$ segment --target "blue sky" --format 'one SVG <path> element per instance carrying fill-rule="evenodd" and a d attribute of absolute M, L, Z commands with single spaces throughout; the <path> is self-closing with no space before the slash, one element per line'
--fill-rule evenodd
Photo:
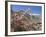
<path fill-rule="evenodd" d="M 30 6 L 26 5 L 28 6 L 24 5 L 11 5 L 11 7 L 14 13 L 15 12 L 19 10 L 28 10 L 29 7 L 30 9 L 31 10 L 33 14 L 41 14 L 42 12 L 42 7 L 40 6 Z"/>

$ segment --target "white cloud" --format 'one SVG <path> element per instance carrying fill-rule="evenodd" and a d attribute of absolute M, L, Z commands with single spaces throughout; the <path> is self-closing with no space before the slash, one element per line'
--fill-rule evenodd
<path fill-rule="evenodd" d="M 39 14 L 29 14 L 32 15 L 41 15 Z"/>

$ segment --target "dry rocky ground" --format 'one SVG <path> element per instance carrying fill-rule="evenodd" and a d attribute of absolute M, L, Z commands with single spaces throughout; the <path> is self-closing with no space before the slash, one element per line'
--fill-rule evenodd
<path fill-rule="evenodd" d="M 22 14 L 14 13 L 12 14 L 11 15 L 11 30 L 12 32 L 23 31 L 37 31 L 41 30 L 42 25 L 41 22 L 34 23 L 37 21 L 33 22 L 31 19 L 30 21 L 31 17 L 30 19 Z"/>

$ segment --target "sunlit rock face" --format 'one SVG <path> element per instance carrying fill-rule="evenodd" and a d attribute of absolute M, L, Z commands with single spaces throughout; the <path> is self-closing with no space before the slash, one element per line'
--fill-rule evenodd
<path fill-rule="evenodd" d="M 14 29 L 14 31 L 24 31 L 31 30 L 31 24 L 29 20 L 28 21 L 27 17 L 20 15 L 22 16 L 20 16 L 15 13 L 12 18 L 14 18 L 10 20 L 12 20 L 12 23 L 11 24 Z M 30 28 L 29 29 L 29 27 L 30 27 Z"/>
<path fill-rule="evenodd" d="M 32 16 L 28 14 L 21 10 L 21 11 L 11 13 L 11 30 L 12 32 L 23 31 L 37 31 L 42 30 L 42 24 L 40 18 L 41 20 L 40 16 Z M 25 13 L 25 14 L 24 15 L 24 13 Z M 37 21 L 37 19 L 38 19 L 38 20 Z"/>

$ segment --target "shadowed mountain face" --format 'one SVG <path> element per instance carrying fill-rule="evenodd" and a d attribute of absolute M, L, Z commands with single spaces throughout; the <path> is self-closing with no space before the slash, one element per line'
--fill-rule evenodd
<path fill-rule="evenodd" d="M 42 30 L 41 26 L 42 28 L 42 20 L 40 15 L 36 16 L 37 15 L 29 15 L 30 13 L 29 14 L 26 12 L 22 10 L 16 12 L 12 12 L 11 15 L 11 30 L 12 32 L 21 31 L 37 31 Z"/>

